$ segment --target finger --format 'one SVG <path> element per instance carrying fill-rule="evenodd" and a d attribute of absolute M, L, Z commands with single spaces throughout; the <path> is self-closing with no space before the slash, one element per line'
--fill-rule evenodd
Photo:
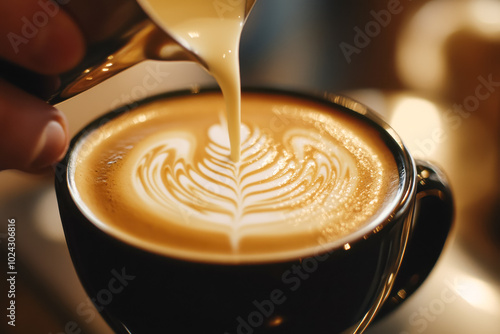
<path fill-rule="evenodd" d="M 68 146 L 68 136 L 66 119 L 62 113 L 53 107 L 0 79 L 0 170 L 11 169 L 16 169 L 28 172 L 37 172 L 59 161 L 63 156 Z"/>
<path fill-rule="evenodd" d="M 54 1 L 48 0 L 25 0 L 21 1 L 0 1 L 0 57 L 42 74 L 57 74 L 68 70 L 75 66 L 82 59 L 84 52 L 84 39 L 78 27 L 68 14 Z"/>
<path fill-rule="evenodd" d="M 38 97 L 46 101 L 50 97 L 56 92 L 60 85 L 60 78 L 56 75 L 49 76 L 36 73 L 19 66 L 3 60 L 0 60 L 0 78 L 20 88 L 30 94 Z"/>

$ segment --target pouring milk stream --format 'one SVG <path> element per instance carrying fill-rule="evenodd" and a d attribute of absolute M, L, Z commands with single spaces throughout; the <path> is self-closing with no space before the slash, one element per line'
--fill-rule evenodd
<path fill-rule="evenodd" d="M 231 161 L 238 162 L 240 158 L 241 94 L 241 87 L 239 65 L 239 42 L 246 16 L 247 0 L 223 1 L 191 0 L 138 0 L 139 3 L 156 24 L 177 40 L 182 46 L 191 51 L 204 60 L 208 70 L 218 83 L 225 99 L 227 120 L 231 153 Z"/>

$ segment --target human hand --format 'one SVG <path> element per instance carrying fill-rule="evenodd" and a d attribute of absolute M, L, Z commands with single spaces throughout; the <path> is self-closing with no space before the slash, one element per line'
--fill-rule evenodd
<path fill-rule="evenodd" d="M 0 58 L 14 64 L 44 76 L 53 76 L 66 71 L 78 64 L 85 52 L 84 38 L 78 26 L 56 1 L 46 0 L 30 0 L 14 1 L 0 0 Z M 4 74 L 0 71 L 0 170 L 16 169 L 28 172 L 39 172 L 47 169 L 62 158 L 69 144 L 66 119 L 62 112 L 52 106 L 1 78 Z M 15 81 L 27 81 L 31 78 L 20 76 Z M 64 0 L 58 0 L 61 4 Z"/>

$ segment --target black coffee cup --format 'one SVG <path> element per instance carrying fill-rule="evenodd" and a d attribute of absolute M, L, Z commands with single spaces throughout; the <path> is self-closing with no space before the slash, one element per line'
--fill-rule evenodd
<path fill-rule="evenodd" d="M 86 135 L 104 123 L 126 112 L 126 108 L 106 114 L 85 127 L 73 140 L 69 151 L 59 169 L 55 184 L 61 217 L 71 257 L 82 284 L 102 316 L 117 333 L 147 334 L 152 333 L 248 334 L 257 333 L 315 334 L 349 332 L 361 333 L 377 315 L 382 316 L 389 312 L 416 289 L 429 274 L 440 254 L 449 233 L 453 216 L 453 203 L 451 193 L 444 176 L 435 166 L 423 161 L 414 161 L 396 133 L 368 108 L 348 98 L 336 95 L 327 95 L 319 97 L 288 93 L 324 104 L 363 119 L 378 131 L 395 158 L 399 173 L 399 187 L 396 207 L 387 215 L 378 217 L 359 231 L 328 247 L 319 247 L 308 256 L 293 260 L 248 264 L 222 264 L 181 260 L 154 253 L 108 234 L 83 213 L 78 204 L 80 200 L 71 189 L 74 147 L 84 140 Z"/>

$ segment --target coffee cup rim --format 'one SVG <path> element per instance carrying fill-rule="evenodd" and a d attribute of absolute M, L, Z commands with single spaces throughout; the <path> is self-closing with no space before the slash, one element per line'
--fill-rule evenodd
<path fill-rule="evenodd" d="M 64 159 L 66 165 L 65 174 L 66 172 L 65 184 L 72 201 L 85 218 L 105 234 L 134 247 L 163 256 L 193 262 L 205 262 L 217 264 L 242 264 L 282 262 L 327 253 L 338 250 L 348 251 L 364 240 L 368 239 L 386 229 L 387 225 L 400 220 L 401 215 L 405 213 L 411 204 L 414 193 L 416 169 L 414 161 L 398 134 L 373 110 L 361 103 L 347 96 L 336 93 L 324 92 L 325 93 L 303 92 L 286 89 L 263 87 L 252 87 L 242 89 L 243 93 L 277 94 L 295 97 L 334 106 L 343 111 L 369 121 L 372 126 L 378 129 L 384 137 L 384 141 L 395 159 L 399 174 L 399 186 L 393 199 L 371 220 L 358 230 L 350 234 L 326 244 L 280 253 L 275 253 L 271 256 L 261 257 L 256 260 L 247 260 L 237 257 L 229 259 L 225 257 L 211 261 L 184 257 L 167 251 L 164 247 L 154 245 L 108 226 L 95 216 L 80 197 L 74 177 L 76 155 L 88 135 L 105 123 L 119 116 L 140 106 L 156 100 L 180 96 L 220 91 L 217 87 L 207 87 L 194 90 L 181 90 L 155 95 L 133 103 L 132 107 L 128 105 L 117 108 L 102 115 L 83 127 L 73 138 L 69 149 Z"/>

